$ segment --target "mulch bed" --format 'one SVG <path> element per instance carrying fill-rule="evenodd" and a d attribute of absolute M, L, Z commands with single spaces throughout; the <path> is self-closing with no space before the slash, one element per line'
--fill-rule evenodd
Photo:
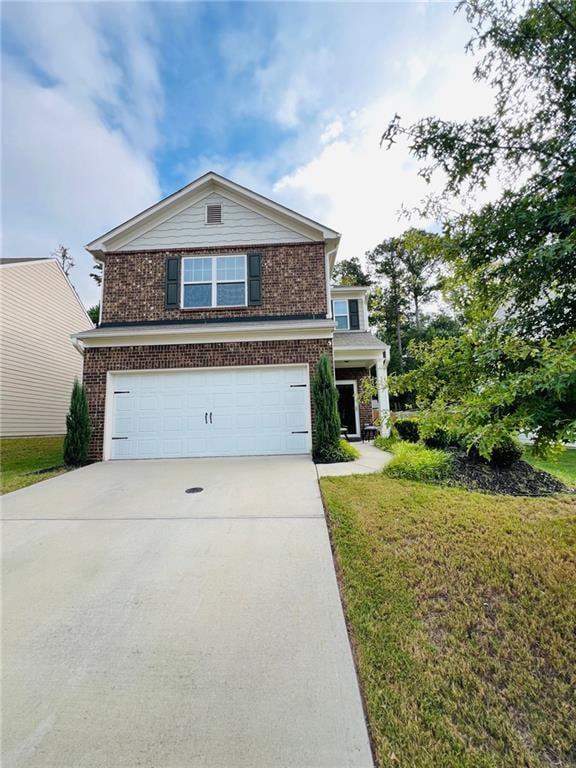
<path fill-rule="evenodd" d="M 516 462 L 509 468 L 498 468 L 483 462 L 474 462 L 469 460 L 466 454 L 454 451 L 452 455 L 453 459 L 453 470 L 450 478 L 443 482 L 448 485 L 495 494 L 502 494 L 518 496 L 544 496 L 572 491 L 559 480 L 546 472 L 536 469 L 529 464 L 521 460 Z"/>

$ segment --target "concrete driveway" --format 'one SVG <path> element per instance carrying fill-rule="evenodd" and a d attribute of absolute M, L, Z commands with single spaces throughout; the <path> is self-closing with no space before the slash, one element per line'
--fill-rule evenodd
<path fill-rule="evenodd" d="M 372 762 L 359 693 L 336 582 L 328 537 L 313 464 L 305 457 L 253 458 L 117 462 L 93 465 L 3 497 L 3 768 L 318 768 L 370 768 Z M 199 494 L 184 493 L 190 487 L 203 487 Z"/>

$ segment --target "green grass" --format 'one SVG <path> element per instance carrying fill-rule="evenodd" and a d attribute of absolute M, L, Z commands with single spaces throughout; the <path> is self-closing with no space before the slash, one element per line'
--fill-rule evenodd
<path fill-rule="evenodd" d="M 393 459 L 384 467 L 384 472 L 394 478 L 423 481 L 438 482 L 448 477 L 451 467 L 451 460 L 449 455 L 441 450 L 428 448 L 421 444 L 400 441 L 392 443 L 389 449 L 393 454 Z"/>
<path fill-rule="evenodd" d="M 323 477 L 321 482 L 375 750 L 382 768 L 528 768 L 574 765 L 576 736 L 576 645 L 573 634 L 576 621 L 576 502 L 569 496 L 543 499 L 499 497 L 377 476 Z"/>
<path fill-rule="evenodd" d="M 545 471 L 559 479 L 572 488 L 576 487 L 576 449 L 567 449 L 557 456 L 557 458 L 541 459 L 532 454 L 529 447 L 524 452 L 523 459 L 538 469 Z"/>
<path fill-rule="evenodd" d="M 0 438 L 0 493 L 7 493 L 55 476 L 65 471 L 63 467 L 63 436 L 42 436 L 25 438 Z M 47 469 L 53 467 L 60 467 L 53 472 L 38 474 L 31 474 L 36 470 Z"/>

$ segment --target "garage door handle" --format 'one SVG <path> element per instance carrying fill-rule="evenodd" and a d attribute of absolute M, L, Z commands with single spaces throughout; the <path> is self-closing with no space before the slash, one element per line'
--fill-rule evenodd
<path fill-rule="evenodd" d="M 207 418 L 208 420 L 208 415 L 206 411 L 205 413 L 205 423 L 206 425 L 208 423 Z"/>
<path fill-rule="evenodd" d="M 210 424 L 212 424 L 212 412 L 210 412 Z"/>

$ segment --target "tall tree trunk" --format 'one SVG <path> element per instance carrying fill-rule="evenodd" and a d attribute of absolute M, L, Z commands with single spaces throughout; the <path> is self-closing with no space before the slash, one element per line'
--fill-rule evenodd
<path fill-rule="evenodd" d="M 413 295 L 415 315 L 415 322 L 418 335 L 420 335 L 421 327 L 419 304 L 418 294 L 414 291 Z"/>
<path fill-rule="evenodd" d="M 400 311 L 398 307 L 396 314 L 396 327 L 397 345 L 399 357 L 400 370 L 403 374 L 404 370 L 403 351 L 402 345 L 401 330 L 401 322 Z"/>

